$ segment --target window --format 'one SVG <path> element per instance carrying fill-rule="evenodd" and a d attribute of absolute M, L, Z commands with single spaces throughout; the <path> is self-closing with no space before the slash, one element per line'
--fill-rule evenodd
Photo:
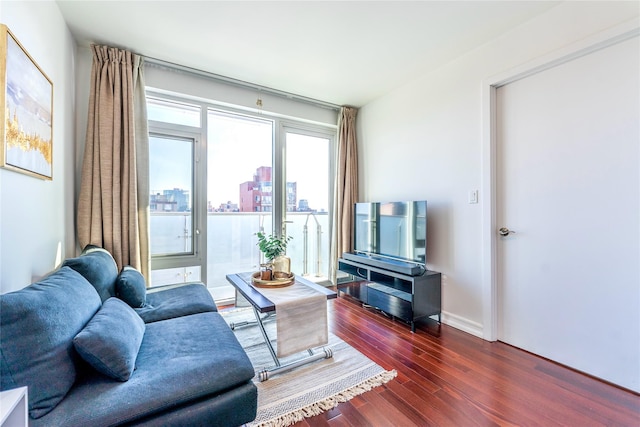
<path fill-rule="evenodd" d="M 202 102 L 196 103 L 153 93 L 148 96 L 150 143 L 152 285 L 197 280 L 204 280 L 217 303 L 223 303 L 235 298 L 235 290 L 226 280 L 226 274 L 256 270 L 262 260 L 254 236 L 259 230 L 268 233 L 284 233 L 293 237 L 288 250 L 294 272 L 308 275 L 310 279 L 320 281 L 328 278 L 329 231 L 331 156 L 336 131 L 330 127 L 315 126 L 260 114 L 254 115 Z"/>
<path fill-rule="evenodd" d="M 198 198 L 201 186 L 197 185 L 197 171 L 195 159 L 199 154 L 199 142 L 201 138 L 201 106 L 185 102 L 148 96 L 147 102 L 150 136 L 149 144 L 150 180 L 150 250 L 152 259 L 151 285 L 155 286 L 172 283 L 201 280 L 205 272 L 202 265 L 200 242 L 196 237 L 201 227 Z"/>
<path fill-rule="evenodd" d="M 149 121 L 167 123 L 192 127 L 196 128 L 200 128 L 201 124 L 201 106 L 190 104 L 172 100 L 171 101 L 152 97 L 147 97 L 147 115 Z"/>
<path fill-rule="evenodd" d="M 321 280 L 328 277 L 329 245 L 329 221 L 331 185 L 330 177 L 331 173 L 332 140 L 331 135 L 292 127 L 285 127 L 286 154 L 285 171 L 287 186 L 287 205 L 285 221 L 288 235 L 295 236 L 289 245 L 291 252 L 303 255 L 292 257 L 292 269 L 296 272 Z"/>
<path fill-rule="evenodd" d="M 150 230 L 152 238 L 151 256 L 178 254 L 194 254 L 192 213 L 193 173 L 194 139 L 154 133 L 150 135 L 149 146 L 150 171 Z"/>
<path fill-rule="evenodd" d="M 266 227 L 270 233 L 272 221 L 268 196 L 271 192 L 274 121 L 210 109 L 207 115 L 207 190 L 208 203 L 215 209 L 208 214 L 207 248 L 208 284 L 216 300 L 227 300 L 234 297 L 236 290 L 225 280 L 228 273 L 258 270 L 259 253 L 255 243 L 255 233 Z M 233 212 L 220 212 L 216 207 L 228 202 L 237 207 Z"/>

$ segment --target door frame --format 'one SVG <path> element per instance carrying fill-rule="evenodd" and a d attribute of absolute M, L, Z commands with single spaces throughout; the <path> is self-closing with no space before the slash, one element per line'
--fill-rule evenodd
<path fill-rule="evenodd" d="M 488 78 L 482 82 L 482 131 L 481 152 L 482 176 L 481 180 L 482 226 L 481 240 L 482 250 L 482 305 L 483 315 L 482 338 L 489 341 L 496 341 L 498 333 L 498 283 L 497 230 L 499 226 L 496 222 L 497 203 L 496 188 L 496 170 L 497 166 L 496 153 L 496 125 L 497 121 L 496 92 L 499 87 L 527 77 L 640 35 L 640 27 L 636 18 L 598 33 L 558 50 L 519 66 Z"/>

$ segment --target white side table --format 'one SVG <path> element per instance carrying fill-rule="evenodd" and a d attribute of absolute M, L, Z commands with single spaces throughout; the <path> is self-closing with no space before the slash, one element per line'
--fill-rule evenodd
<path fill-rule="evenodd" d="M 28 391 L 26 386 L 1 392 L 0 393 L 0 427 L 28 427 Z"/>

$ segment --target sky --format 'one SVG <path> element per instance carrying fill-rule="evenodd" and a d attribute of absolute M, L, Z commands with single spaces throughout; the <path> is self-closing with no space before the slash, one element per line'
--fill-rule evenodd
<path fill-rule="evenodd" d="M 223 114 L 209 113 L 207 145 L 207 162 L 197 162 L 198 165 L 208 165 L 208 201 L 215 207 L 227 202 L 239 203 L 239 184 L 252 180 L 257 168 L 272 165 L 272 121 L 247 118 L 239 118 Z M 311 209 L 328 210 L 329 162 L 329 145 L 326 139 L 288 133 L 286 143 L 287 162 L 286 175 L 287 182 L 297 182 L 297 200 L 308 199 Z M 192 144 L 189 140 L 171 139 L 152 137 L 150 143 L 150 187 L 153 192 L 176 188 L 190 189 Z"/>

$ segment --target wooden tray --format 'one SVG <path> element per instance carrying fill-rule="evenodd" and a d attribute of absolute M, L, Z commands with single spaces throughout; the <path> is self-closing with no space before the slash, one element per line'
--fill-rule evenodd
<path fill-rule="evenodd" d="M 252 284 L 257 287 L 268 288 L 276 288 L 289 286 L 295 283 L 295 275 L 292 273 L 287 273 L 277 272 L 273 274 L 277 276 L 274 280 L 268 280 L 270 281 L 260 279 L 261 272 L 256 272 L 252 274 Z"/>

